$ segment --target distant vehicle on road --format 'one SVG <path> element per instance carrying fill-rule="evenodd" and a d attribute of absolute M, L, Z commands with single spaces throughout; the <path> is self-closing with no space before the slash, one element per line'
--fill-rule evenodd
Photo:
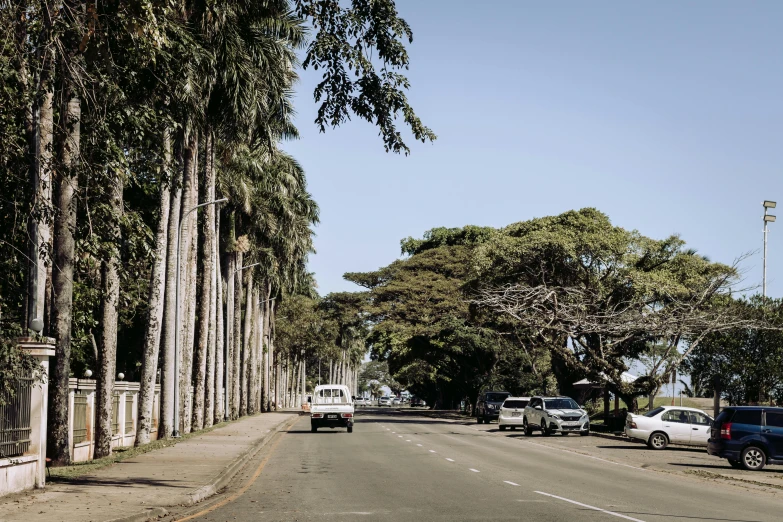
<path fill-rule="evenodd" d="M 756 406 L 749 407 L 729 407 L 724 409 L 712 423 L 708 448 L 708 454 L 727 459 L 730 465 L 735 468 L 742 468 L 752 471 L 759 471 L 767 464 L 783 464 L 783 408 Z"/>
<path fill-rule="evenodd" d="M 422 407 L 426 406 L 426 402 L 422 399 L 418 397 L 413 397 L 410 399 L 410 403 L 411 407 Z"/>
<path fill-rule="evenodd" d="M 333 384 L 315 386 L 310 410 L 311 420 L 311 432 L 316 432 L 319 427 L 346 427 L 348 433 L 352 433 L 354 418 L 354 405 L 348 386 Z"/>
<path fill-rule="evenodd" d="M 499 429 L 503 432 L 508 426 L 512 431 L 518 426 L 523 427 L 523 417 L 524 409 L 530 401 L 530 397 L 508 397 L 501 406 L 498 419 Z"/>
<path fill-rule="evenodd" d="M 354 402 L 355 405 L 358 406 L 366 406 L 368 403 L 368 399 L 367 399 L 364 397 L 357 397 Z"/>
<path fill-rule="evenodd" d="M 589 415 L 571 398 L 562 396 L 554 397 L 538 397 L 532 398 L 526 407 L 523 416 L 523 424 L 526 435 L 531 435 L 534 430 L 540 430 L 543 436 L 547 436 L 553 433 L 559 433 L 564 436 L 570 433 L 578 433 L 583 436 L 589 435 Z"/>
<path fill-rule="evenodd" d="M 396 397 L 392 399 L 392 405 L 400 405 L 402 404 L 402 400 L 400 398 Z"/>
<path fill-rule="evenodd" d="M 656 408 L 642 415 L 628 414 L 626 418 L 625 433 L 628 438 L 646 443 L 651 449 L 660 450 L 664 449 L 671 443 L 706 447 L 710 436 L 710 426 L 713 419 L 700 409 L 684 407 L 665 406 Z"/>
<path fill-rule="evenodd" d="M 388 396 L 383 396 L 378 399 L 378 406 L 388 406 L 390 407 L 392 403 L 392 399 Z"/>
<path fill-rule="evenodd" d="M 502 391 L 487 391 L 480 394 L 478 399 L 476 409 L 476 413 L 477 423 L 489 423 L 493 420 L 498 419 L 500 407 L 505 399 L 512 395 L 508 392 Z"/>

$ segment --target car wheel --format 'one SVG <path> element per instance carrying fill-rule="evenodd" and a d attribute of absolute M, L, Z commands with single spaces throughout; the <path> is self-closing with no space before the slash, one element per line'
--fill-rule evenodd
<path fill-rule="evenodd" d="M 730 466 L 735 469 L 742 469 L 742 465 L 739 461 L 731 459 L 727 459 Z"/>
<path fill-rule="evenodd" d="M 526 418 L 523 418 L 523 429 L 526 436 L 531 436 L 532 434 L 532 429 L 529 425 Z"/>
<path fill-rule="evenodd" d="M 542 436 L 549 436 L 550 434 L 550 432 L 544 420 L 542 420 L 541 423 L 541 432 Z"/>
<path fill-rule="evenodd" d="M 506 426 L 503 425 L 499 425 L 499 427 L 500 431 L 504 431 L 506 430 Z"/>
<path fill-rule="evenodd" d="M 587 431 L 580 431 L 580 436 L 588 436 L 590 432 L 588 431 L 590 430 L 585 430 Z"/>
<path fill-rule="evenodd" d="M 761 448 L 754 446 L 749 446 L 742 451 L 740 463 L 744 469 L 751 471 L 758 471 L 762 469 L 766 463 L 766 454 Z"/>
<path fill-rule="evenodd" d="M 350 433 L 354 432 L 353 431 L 353 427 L 352 426 L 348 426 L 347 428 L 347 432 Z"/>
<path fill-rule="evenodd" d="M 663 450 L 668 446 L 669 442 L 668 438 L 665 433 L 659 432 L 654 432 L 650 437 L 648 441 L 648 445 L 651 449 L 658 450 Z"/>

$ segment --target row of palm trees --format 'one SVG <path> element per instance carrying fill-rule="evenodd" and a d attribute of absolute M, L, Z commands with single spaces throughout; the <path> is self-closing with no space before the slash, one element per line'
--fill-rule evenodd
<path fill-rule="evenodd" d="M 200 429 L 215 423 L 290 402 L 298 375 L 307 376 L 304 358 L 274 349 L 276 311 L 285 295 L 313 293 L 314 281 L 306 268 L 319 209 L 308 192 L 303 168 L 280 148 L 280 141 L 297 137 L 291 100 L 300 51 L 307 42 L 306 20 L 312 28 L 304 64 L 323 69 L 324 79 L 314 94 L 321 103 L 317 125 L 340 125 L 351 112 L 378 125 L 387 150 L 409 151 L 393 122 L 400 113 L 418 140 L 434 139 L 432 132 L 421 124 L 402 93 L 408 83 L 392 70 L 409 65 L 403 41 L 412 37 L 409 26 L 397 16 L 394 0 L 376 0 L 369 10 L 361 3 L 345 7 L 331 0 L 121 1 L 108 3 L 74 0 L 0 0 L 0 93 L 0 163 L 3 169 L 0 214 L 10 225 L 0 231 L 0 244 L 10 276 L 0 283 L 0 319 L 9 318 L 55 339 L 57 353 L 50 378 L 49 453 L 56 463 L 69 463 L 68 389 L 71 367 L 92 359 L 97 366 L 95 457 L 111 453 L 112 395 L 118 360 L 133 360 L 131 334 L 141 325 L 138 374 L 141 381 L 137 445 L 149 441 L 156 380 L 161 384 L 160 436 Z M 348 383 L 356 367 L 342 365 L 340 377 Z M 377 49 L 382 71 L 365 53 Z"/>

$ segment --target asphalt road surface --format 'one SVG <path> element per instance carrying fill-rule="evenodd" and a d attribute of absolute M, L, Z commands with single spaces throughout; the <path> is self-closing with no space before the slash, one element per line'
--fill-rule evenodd
<path fill-rule="evenodd" d="M 783 520 L 783 502 L 754 492 L 701 479 L 654 471 L 538 444 L 535 437 L 525 438 L 519 431 L 502 435 L 451 421 L 367 409 L 358 419 L 351 435 L 343 429 L 323 429 L 311 434 L 308 417 L 302 417 L 287 431 L 279 433 L 274 441 L 251 462 L 237 484 L 219 498 L 190 512 L 188 519 L 201 522 L 329 520 L 450 521 L 460 520 L 601 521 L 701 521 L 738 522 Z"/>

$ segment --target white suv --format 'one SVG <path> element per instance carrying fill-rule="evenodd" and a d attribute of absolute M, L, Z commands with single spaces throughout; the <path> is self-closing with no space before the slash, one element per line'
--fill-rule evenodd
<path fill-rule="evenodd" d="M 532 398 L 526 407 L 523 416 L 523 427 L 526 435 L 531 435 L 533 430 L 539 430 L 545 436 L 558 432 L 563 436 L 573 432 L 584 436 L 589 434 L 589 418 L 587 412 L 580 408 L 576 401 L 568 397 L 538 397 Z"/>
<path fill-rule="evenodd" d="M 528 397 L 508 397 L 501 406 L 499 412 L 498 422 L 500 431 L 504 431 L 509 426 L 511 430 L 515 430 L 517 426 L 523 427 L 523 417 L 524 409 L 531 399 Z"/>

